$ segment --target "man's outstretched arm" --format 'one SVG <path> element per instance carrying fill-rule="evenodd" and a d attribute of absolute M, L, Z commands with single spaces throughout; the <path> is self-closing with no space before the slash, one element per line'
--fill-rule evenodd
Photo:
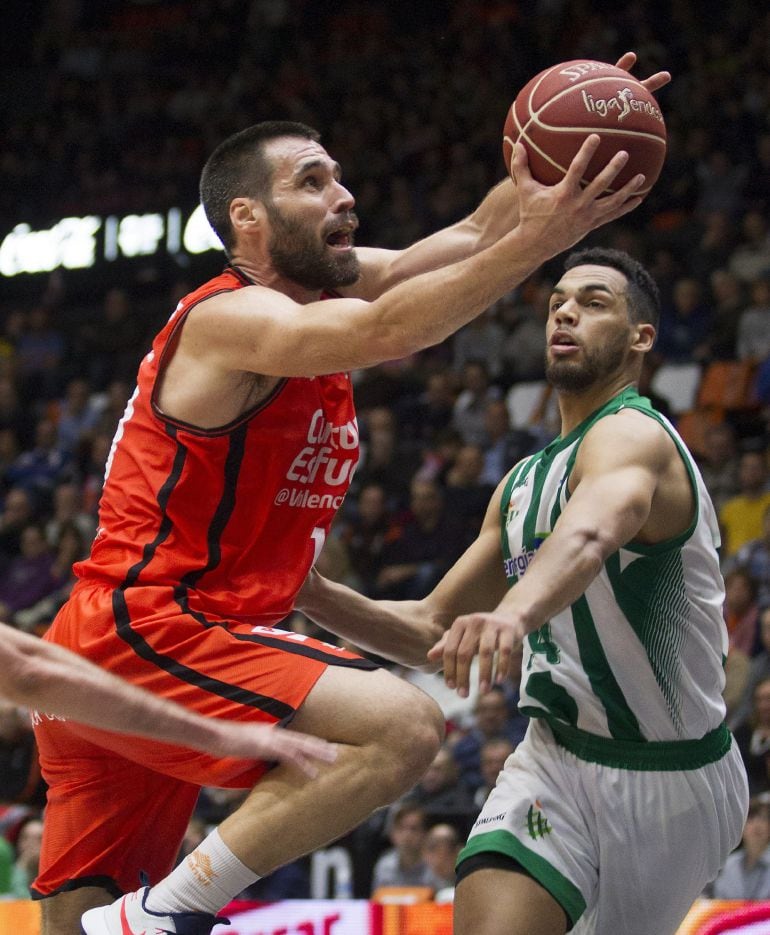
<path fill-rule="evenodd" d="M 312 777 L 316 772 L 314 761 L 331 762 L 336 755 L 334 746 L 318 738 L 259 724 L 242 724 L 201 716 L 124 681 L 63 648 L 0 624 L 0 694 L 19 705 L 107 730 L 143 736 L 160 741 L 184 745 L 220 757 L 229 756 L 260 760 L 277 760 L 294 764 Z"/>

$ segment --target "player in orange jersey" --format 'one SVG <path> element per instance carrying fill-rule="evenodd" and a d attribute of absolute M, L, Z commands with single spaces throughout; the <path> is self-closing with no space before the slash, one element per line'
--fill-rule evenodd
<path fill-rule="evenodd" d="M 348 651 L 274 628 L 290 610 L 346 492 L 358 455 L 358 431 L 347 372 L 417 351 L 442 340 L 509 291 L 546 260 L 639 204 L 640 175 L 613 196 L 604 193 L 627 160 L 619 153 L 589 186 L 579 184 L 599 140 L 589 136 L 560 185 L 545 188 L 531 179 L 522 146 L 513 161 L 518 184 L 501 182 L 468 218 L 401 251 L 354 248 L 355 202 L 315 131 L 299 123 L 260 123 L 224 141 L 209 158 L 201 178 L 202 203 L 230 261 L 224 273 L 182 300 L 144 360 L 108 460 L 97 533 L 90 558 L 75 567 L 78 582 L 47 636 L 117 674 L 202 714 L 236 720 L 286 724 L 337 743 L 338 755 L 310 785 L 284 766 L 197 754 L 149 741 L 116 742 L 114 736 L 65 722 L 43 721 L 37 731 L 43 771 L 50 788 L 40 872 L 33 889 L 43 902 L 44 935 L 65 935 L 80 923 L 85 934 L 154 932 L 208 933 L 217 911 L 255 879 L 343 834 L 413 785 L 436 754 L 444 731 L 442 713 L 428 696 Z M 201 785 L 252 789 L 244 804 L 167 877 Z M 155 885 L 132 893 L 142 869 Z M 667 81 L 665 73 L 647 80 L 653 88 Z"/>

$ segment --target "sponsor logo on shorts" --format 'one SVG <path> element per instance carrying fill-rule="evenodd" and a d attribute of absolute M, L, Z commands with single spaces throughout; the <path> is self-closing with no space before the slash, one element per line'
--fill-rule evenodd
<path fill-rule="evenodd" d="M 478 827 L 484 825 L 492 823 L 496 823 L 501 821 L 505 819 L 507 813 L 503 812 L 493 816 L 480 817 L 475 821 L 474 827 Z"/>
<path fill-rule="evenodd" d="M 529 836 L 534 840 L 545 837 L 546 834 L 550 834 L 553 831 L 547 819 L 541 811 L 542 807 L 540 801 L 536 799 L 534 805 L 530 805 L 527 813 L 526 824 L 526 829 Z"/>

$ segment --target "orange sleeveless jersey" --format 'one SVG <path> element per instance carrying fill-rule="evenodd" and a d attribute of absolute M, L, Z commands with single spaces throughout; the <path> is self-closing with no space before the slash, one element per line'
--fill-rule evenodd
<path fill-rule="evenodd" d="M 290 613 L 297 592 L 321 548 L 335 513 L 340 508 L 359 456 L 358 431 L 348 374 L 283 379 L 269 398 L 234 422 L 215 430 L 203 430 L 162 415 L 156 405 L 158 375 L 189 311 L 206 298 L 250 284 L 237 269 L 230 268 L 183 299 L 139 367 L 137 387 L 119 424 L 107 462 L 105 483 L 99 507 L 99 526 L 90 557 L 74 566 L 77 577 L 118 587 L 169 587 L 183 612 L 204 613 L 209 621 L 271 626 Z"/>

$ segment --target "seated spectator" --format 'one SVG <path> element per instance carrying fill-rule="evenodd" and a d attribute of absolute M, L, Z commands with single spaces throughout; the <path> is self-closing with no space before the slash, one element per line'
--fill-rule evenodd
<path fill-rule="evenodd" d="M 454 461 L 446 473 L 444 497 L 447 509 L 465 524 L 468 536 L 474 538 L 478 535 L 492 495 L 495 489 L 493 485 L 484 482 L 481 478 L 484 467 L 484 454 L 478 445 L 464 445 L 458 452 Z"/>
<path fill-rule="evenodd" d="M 740 492 L 725 502 L 719 513 L 720 525 L 725 534 L 725 540 L 722 547 L 722 554 L 727 558 L 733 556 L 747 543 L 762 536 L 763 517 L 770 504 L 770 492 L 767 488 L 767 472 L 766 453 L 762 451 L 746 451 L 741 455 L 739 469 Z"/>
<path fill-rule="evenodd" d="M 361 429 L 361 459 L 354 478 L 352 488 L 354 495 L 366 484 L 377 483 L 384 488 L 389 501 L 404 506 L 408 497 L 408 482 L 418 463 L 418 457 L 411 447 L 399 441 L 397 421 L 393 410 L 387 407 L 376 407 L 363 412 L 360 419 Z"/>
<path fill-rule="evenodd" d="M 411 515 L 391 541 L 383 548 L 382 563 L 377 579 L 377 596 L 386 599 L 419 599 L 427 595 L 445 573 L 463 552 L 469 541 L 466 526 L 446 509 L 441 489 L 435 481 L 417 479 L 411 483 L 410 509 Z"/>
<path fill-rule="evenodd" d="M 533 452 L 536 440 L 534 435 L 525 429 L 512 429 L 510 421 L 510 416 L 506 402 L 501 399 L 487 402 L 484 421 L 485 434 L 484 463 L 480 478 L 481 482 L 490 485 L 494 489 L 506 473 L 525 456 Z"/>
<path fill-rule="evenodd" d="M 86 380 L 78 378 L 69 381 L 66 387 L 64 397 L 51 406 L 49 410 L 57 428 L 57 447 L 71 456 L 76 454 L 82 439 L 94 431 L 99 421 L 100 410 L 91 400 L 91 388 Z"/>
<path fill-rule="evenodd" d="M 735 730 L 746 722 L 751 713 L 753 696 L 756 686 L 764 679 L 770 679 L 770 606 L 760 611 L 759 624 L 760 651 L 750 659 L 749 665 L 740 694 L 732 710 L 728 710 L 727 724 L 731 730 Z"/>
<path fill-rule="evenodd" d="M 473 360 L 465 363 L 462 370 L 462 389 L 454 404 L 452 426 L 461 436 L 464 444 L 483 445 L 485 440 L 485 427 L 484 423 L 486 406 L 489 401 L 500 398 L 501 394 L 499 387 L 491 385 L 489 372 L 484 361 Z"/>
<path fill-rule="evenodd" d="M 531 280 L 522 286 L 520 295 L 506 296 L 497 303 L 499 316 L 506 330 L 506 336 L 502 346 L 503 369 L 502 382 L 507 387 L 517 382 L 542 380 L 545 376 L 545 320 L 547 315 L 552 282 Z"/>
<path fill-rule="evenodd" d="M 498 379 L 502 371 L 502 358 L 501 354 L 505 332 L 495 318 L 495 306 L 473 319 L 456 333 L 453 340 L 453 367 L 459 374 L 469 362 L 483 362 L 486 372 L 492 380 Z"/>
<path fill-rule="evenodd" d="M 23 530 L 32 520 L 35 512 L 33 499 L 28 491 L 20 487 L 12 487 L 5 496 L 0 514 L 0 563 L 4 564 L 21 554 L 21 535 Z"/>
<path fill-rule="evenodd" d="M 672 308 L 665 310 L 661 318 L 659 335 L 656 346 L 657 353 L 667 362 L 687 362 L 700 359 L 698 355 L 705 334 L 709 326 L 710 315 L 703 299 L 702 286 L 694 279 L 684 276 L 674 284 Z"/>
<path fill-rule="evenodd" d="M 735 359 L 739 322 L 746 306 L 743 284 L 730 272 L 724 269 L 718 269 L 711 272 L 710 283 L 713 300 L 709 325 L 698 348 L 697 359 L 704 361 Z"/>
<path fill-rule="evenodd" d="M 7 478 L 8 469 L 14 464 L 20 453 L 21 448 L 17 434 L 12 428 L 0 428 L 0 492 L 4 493 L 10 488 L 10 483 Z"/>
<path fill-rule="evenodd" d="M 737 278 L 744 282 L 750 282 L 760 276 L 770 272 L 770 227 L 764 212 L 758 209 L 753 209 L 746 212 L 741 223 L 741 242 L 732 253 L 729 263 L 730 270 Z"/>
<path fill-rule="evenodd" d="M 97 423 L 95 427 L 95 432 L 103 432 L 111 437 L 115 434 L 119 421 L 124 415 L 131 392 L 129 385 L 125 380 L 112 380 L 100 398 L 101 402 Z"/>
<path fill-rule="evenodd" d="M 762 517 L 762 534 L 759 538 L 753 539 L 746 543 L 726 564 L 725 571 L 728 572 L 734 568 L 745 568 L 757 585 L 757 602 L 761 610 L 770 606 L 770 505 L 765 510 Z"/>
<path fill-rule="evenodd" d="M 77 363 L 95 391 L 102 391 L 113 379 L 132 380 L 144 349 L 142 345 L 143 327 L 141 320 L 132 309 L 130 297 L 124 289 L 112 288 L 106 292 L 100 310 L 81 327 L 77 347 Z"/>
<path fill-rule="evenodd" d="M 704 448 L 703 455 L 699 460 L 699 466 L 705 485 L 718 514 L 727 500 L 738 494 L 740 487 L 739 475 L 740 467 L 740 457 L 735 430 L 729 422 L 721 422 L 713 425 L 709 425 L 704 433 Z"/>
<path fill-rule="evenodd" d="M 391 533 L 392 517 L 387 506 L 385 491 L 381 485 L 374 483 L 368 483 L 360 490 L 355 512 L 339 525 L 339 536 L 347 547 L 350 564 L 359 580 L 362 593 L 371 596 L 376 588 L 376 582 L 382 561 L 382 552 Z"/>
<path fill-rule="evenodd" d="M 417 784 L 403 796 L 402 801 L 419 804 L 430 822 L 449 821 L 461 827 L 467 832 L 476 816 L 472 799 L 465 785 L 460 782 L 458 765 L 449 746 L 444 744 Z"/>
<path fill-rule="evenodd" d="M 50 420 L 42 417 L 37 423 L 35 429 L 35 443 L 32 449 L 21 453 L 6 472 L 6 478 L 12 485 L 22 487 L 35 497 L 42 508 L 49 508 L 55 485 L 70 477 L 72 472 L 72 457 L 58 445 L 56 425 Z"/>
<path fill-rule="evenodd" d="M 403 397 L 396 408 L 403 439 L 412 440 L 425 444 L 431 444 L 439 433 L 447 429 L 451 423 L 455 398 L 455 382 L 452 374 L 446 370 L 440 370 L 428 376 L 424 390 L 417 395 Z"/>
<path fill-rule="evenodd" d="M 754 795 L 770 791 L 770 678 L 764 678 L 757 683 L 754 690 L 750 715 L 744 723 L 735 730 L 734 737 L 742 756 L 748 777 L 750 794 Z"/>
<path fill-rule="evenodd" d="M 62 586 L 69 576 L 69 567 L 64 574 L 62 569 L 55 567 L 55 555 L 48 545 L 42 528 L 36 524 L 29 524 L 22 530 L 20 543 L 21 554 L 10 561 L 5 569 L 0 575 L 0 619 L 10 622 L 16 613 L 30 607 Z"/>
<path fill-rule="evenodd" d="M 20 447 L 25 447 L 32 442 L 31 423 L 28 407 L 21 402 L 16 384 L 10 376 L 0 376 L 0 430 L 11 430 L 17 439 Z"/>
<path fill-rule="evenodd" d="M 744 360 L 761 361 L 770 356 L 770 271 L 750 283 L 751 303 L 741 316 L 738 326 L 737 345 L 736 352 L 739 359 Z"/>
<path fill-rule="evenodd" d="M 764 796 L 750 799 L 748 814 L 742 836 L 742 846 L 730 855 L 711 887 L 711 894 L 715 899 L 734 900 L 770 900 L 770 806 Z"/>
<path fill-rule="evenodd" d="M 58 542 L 63 528 L 71 524 L 76 527 L 84 543 L 90 546 L 96 530 L 96 522 L 93 516 L 82 509 L 82 493 L 78 485 L 71 481 L 66 481 L 57 485 L 53 493 L 53 511 L 45 526 L 46 538 L 50 545 L 55 546 Z"/>
<path fill-rule="evenodd" d="M 51 325 L 48 309 L 37 305 L 27 315 L 25 328 L 19 336 L 16 345 L 16 366 L 20 384 L 20 392 L 26 401 L 47 401 L 56 397 L 61 390 L 64 357 L 66 349 L 65 339 L 63 333 Z"/>
<path fill-rule="evenodd" d="M 380 856 L 374 867 L 371 888 L 373 893 L 380 887 L 393 886 L 426 886 L 435 890 L 440 882 L 429 868 L 423 857 L 423 849 L 427 828 L 425 812 L 419 806 L 408 802 L 395 805 L 390 814 L 387 832 L 392 847 Z"/>
<path fill-rule="evenodd" d="M 728 631 L 730 650 L 742 652 L 748 657 L 755 655 L 758 650 L 758 625 L 759 609 L 756 601 L 757 593 L 757 584 L 745 568 L 736 568 L 725 576 L 725 594 L 724 615 Z"/>
<path fill-rule="evenodd" d="M 26 808 L 19 808 L 11 827 L 3 832 L 11 839 L 20 826 L 21 821 L 31 814 L 30 807 L 44 804 L 45 798 L 45 786 L 41 778 L 37 749 L 30 716 L 27 710 L 0 698 L 0 803 L 15 803 Z"/>
<path fill-rule="evenodd" d="M 23 823 L 17 834 L 15 847 L 16 859 L 12 870 L 11 893 L 20 899 L 30 899 L 30 885 L 37 876 L 42 842 L 43 828 L 43 821 L 38 817 L 31 817 Z"/>
<path fill-rule="evenodd" d="M 506 738 L 500 737 L 487 740 L 482 744 L 480 752 L 480 771 L 482 779 L 482 783 L 476 790 L 474 794 L 474 805 L 480 811 L 494 787 L 506 761 L 515 749 L 514 744 Z"/>
<path fill-rule="evenodd" d="M 449 823 L 438 823 L 428 830 L 423 847 L 423 859 L 436 879 L 434 901 L 439 902 L 451 902 L 456 879 L 455 868 L 457 857 L 462 847 L 462 840 L 456 827 Z"/>
<path fill-rule="evenodd" d="M 460 768 L 460 777 L 472 794 L 485 783 L 481 770 L 481 748 L 490 739 L 506 739 L 515 747 L 522 740 L 528 725 L 528 719 L 521 715 L 511 716 L 503 688 L 496 686 L 478 697 L 474 714 L 474 725 L 454 746 L 453 755 Z"/>

